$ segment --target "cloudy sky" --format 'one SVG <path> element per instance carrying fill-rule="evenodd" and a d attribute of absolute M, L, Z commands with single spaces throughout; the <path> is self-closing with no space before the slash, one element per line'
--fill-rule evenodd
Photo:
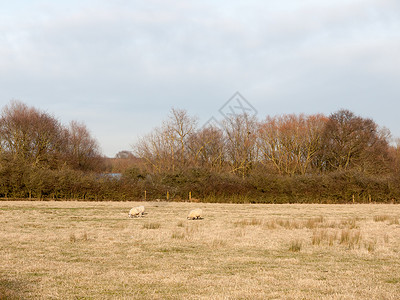
<path fill-rule="evenodd" d="M 121 150 L 130 150 L 132 144 L 163 121 L 172 107 L 184 109 L 199 118 L 200 125 L 212 117 L 221 118 L 219 110 L 238 90 L 257 111 L 260 119 L 268 115 L 296 113 L 322 113 L 327 115 L 341 108 L 349 109 L 358 115 L 374 119 L 379 125 L 387 127 L 395 138 L 400 136 L 400 0 L 245 0 L 184 1 L 172 0 L 71 0 L 67 1 L 33 0 L 0 1 L 0 107 L 15 99 L 49 112 L 66 124 L 73 120 L 84 122 L 99 142 L 104 154 L 111 157 Z"/>

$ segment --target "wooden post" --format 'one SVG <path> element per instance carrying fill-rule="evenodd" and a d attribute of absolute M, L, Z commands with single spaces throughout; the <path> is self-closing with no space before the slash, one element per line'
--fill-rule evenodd
<path fill-rule="evenodd" d="M 191 201 L 192 196 L 190 191 L 189 193 L 189 201 Z"/>
<path fill-rule="evenodd" d="M 144 194 L 144 198 L 146 202 L 147 196 L 147 191 L 145 189 Z"/>
<path fill-rule="evenodd" d="M 370 193 L 369 196 L 369 203 L 373 202 L 372 201 Z"/>
<path fill-rule="evenodd" d="M 169 199 L 169 191 L 167 191 L 167 202 Z"/>
<path fill-rule="evenodd" d="M 352 197 L 353 205 L 355 202 L 355 197 L 353 193 Z"/>

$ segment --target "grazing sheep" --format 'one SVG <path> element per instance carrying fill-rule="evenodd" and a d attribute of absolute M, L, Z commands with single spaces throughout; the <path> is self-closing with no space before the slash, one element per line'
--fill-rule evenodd
<path fill-rule="evenodd" d="M 128 215 L 130 218 L 135 217 L 143 216 L 145 210 L 144 206 L 137 206 L 139 207 L 135 207 L 130 210 Z"/>
<path fill-rule="evenodd" d="M 192 210 L 191 210 L 187 218 L 188 219 L 192 220 L 197 219 L 202 219 L 202 209 L 198 209 L 200 208 Z"/>

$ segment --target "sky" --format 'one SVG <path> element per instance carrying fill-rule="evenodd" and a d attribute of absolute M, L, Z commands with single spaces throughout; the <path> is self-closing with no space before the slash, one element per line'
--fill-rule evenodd
<path fill-rule="evenodd" d="M 34 0 L 0 0 L 0 106 L 4 107 L 12 100 L 18 100 L 54 115 L 65 125 L 74 120 L 85 123 L 91 133 L 98 141 L 103 154 L 110 157 L 123 150 L 132 150 L 132 146 L 166 119 L 172 108 L 185 109 L 189 114 L 198 118 L 199 128 L 211 118 L 222 120 L 224 107 L 237 107 L 238 100 L 252 108 L 261 121 L 264 117 L 286 114 L 330 114 L 340 109 L 348 109 L 360 116 L 373 119 L 379 126 L 388 128 L 394 138 L 400 137 L 400 0 L 245 0 L 182 1 L 174 0 L 70 0 L 66 1 Z"/>

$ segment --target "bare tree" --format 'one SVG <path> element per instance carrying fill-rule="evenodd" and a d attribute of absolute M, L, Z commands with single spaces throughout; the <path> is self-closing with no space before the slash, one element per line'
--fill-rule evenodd
<path fill-rule="evenodd" d="M 322 134 L 326 118 L 321 115 L 313 115 L 309 116 L 292 114 L 282 116 L 268 117 L 262 122 L 259 125 L 257 144 L 261 157 L 262 164 L 270 164 L 281 174 L 287 174 L 291 175 L 296 173 L 305 174 L 310 168 L 313 161 L 321 147 L 321 142 Z"/>
<path fill-rule="evenodd" d="M 17 101 L 13 101 L 3 108 L 0 120 L 0 145 L 1 153 L 6 153 L 10 155 L 15 159 L 21 159 L 34 166 L 43 165 L 47 165 L 51 167 L 55 167 L 60 157 L 62 150 L 66 144 L 66 132 L 60 123 L 53 116 Z"/>
<path fill-rule="evenodd" d="M 68 162 L 74 169 L 85 170 L 95 170 L 101 168 L 102 157 L 100 152 L 98 143 L 91 135 L 85 124 L 76 121 L 72 121 L 69 126 L 68 135 L 68 149 L 67 153 L 68 157 Z"/>
<path fill-rule="evenodd" d="M 168 171 L 169 169 L 171 158 L 168 144 L 167 143 L 166 134 L 163 133 L 162 129 L 155 128 L 152 133 L 148 134 L 140 139 L 136 144 L 132 146 L 134 154 L 143 160 L 148 169 L 156 173 L 160 173 Z"/>
<path fill-rule="evenodd" d="M 159 173 L 169 171 L 173 172 L 177 169 L 183 169 L 190 163 L 190 155 L 189 142 L 190 138 L 194 133 L 196 129 L 196 119 L 189 116 L 185 110 L 172 109 L 168 118 L 163 124 L 161 128 L 157 128 L 151 133 L 140 139 L 140 141 L 133 146 L 135 154 L 146 162 L 147 166 Z"/>
<path fill-rule="evenodd" d="M 174 144 L 175 154 L 175 161 L 180 167 L 184 167 L 189 161 L 188 141 L 190 137 L 195 131 L 197 122 L 196 118 L 190 117 L 186 111 L 182 110 L 172 109 L 168 121 L 164 125 L 169 141 L 170 145 Z"/>
<path fill-rule="evenodd" d="M 231 172 L 241 175 L 243 177 L 248 175 L 253 166 L 253 165 L 257 158 L 256 137 L 257 123 L 255 117 L 244 114 L 239 115 L 233 115 L 229 118 L 225 119 L 223 123 L 226 142 L 226 155 L 231 167 Z"/>
<path fill-rule="evenodd" d="M 225 139 L 223 131 L 221 129 L 214 127 L 206 127 L 199 130 L 194 134 L 191 137 L 189 141 L 189 147 L 191 155 L 191 160 L 193 165 L 198 166 L 214 171 L 222 171 L 224 167 L 226 159 Z"/>

